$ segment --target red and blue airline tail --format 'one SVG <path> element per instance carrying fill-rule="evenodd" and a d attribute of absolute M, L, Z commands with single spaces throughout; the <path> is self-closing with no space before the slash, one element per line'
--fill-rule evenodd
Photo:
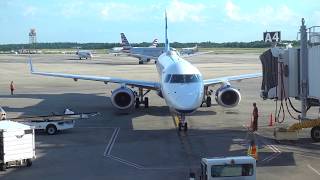
<path fill-rule="evenodd" d="M 123 50 L 130 50 L 131 48 L 131 46 L 124 33 L 119 34 L 121 35 L 121 44 L 123 48 Z"/>
<path fill-rule="evenodd" d="M 154 41 L 153 41 L 151 46 L 149 47 L 157 47 L 158 43 L 158 39 L 154 39 Z"/>

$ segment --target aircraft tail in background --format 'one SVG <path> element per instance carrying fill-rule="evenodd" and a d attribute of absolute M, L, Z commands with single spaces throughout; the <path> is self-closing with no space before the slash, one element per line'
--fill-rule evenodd
<path fill-rule="evenodd" d="M 157 47 L 158 43 L 158 39 L 154 39 L 154 41 L 153 41 L 151 46 L 149 47 Z"/>
<path fill-rule="evenodd" d="M 121 44 L 123 48 L 123 50 L 127 50 L 131 49 L 131 46 L 124 33 L 119 34 L 121 35 Z"/>

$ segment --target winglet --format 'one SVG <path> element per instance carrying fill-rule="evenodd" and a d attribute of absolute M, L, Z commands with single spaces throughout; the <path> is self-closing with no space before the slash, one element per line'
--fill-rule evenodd
<path fill-rule="evenodd" d="M 167 34 L 167 13 L 165 10 L 165 51 L 168 52 L 170 51 L 170 47 Z"/>
<path fill-rule="evenodd" d="M 28 60 L 29 64 L 30 72 L 33 73 L 34 71 L 33 65 L 32 64 L 32 60 L 30 56 L 29 62 Z"/>

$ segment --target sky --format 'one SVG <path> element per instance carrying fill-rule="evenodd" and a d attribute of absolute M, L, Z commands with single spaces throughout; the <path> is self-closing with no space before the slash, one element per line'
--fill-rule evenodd
<path fill-rule="evenodd" d="M 320 4 L 318 0 L 266 0 L 262 1 L 234 0 L 113 0 L 0 0 L 0 44 L 28 43 L 28 34 L 31 28 L 36 28 L 38 42 L 77 42 L 81 43 L 92 42 L 120 42 L 120 33 L 124 32 L 130 42 L 151 42 L 154 38 L 158 38 L 160 42 L 164 42 L 164 13 L 166 9 L 168 16 L 168 34 L 170 42 L 229 42 L 240 41 L 247 42 L 261 40 L 264 31 L 281 31 L 282 40 L 296 40 L 302 17 L 305 18 L 307 27 L 320 25 Z"/>

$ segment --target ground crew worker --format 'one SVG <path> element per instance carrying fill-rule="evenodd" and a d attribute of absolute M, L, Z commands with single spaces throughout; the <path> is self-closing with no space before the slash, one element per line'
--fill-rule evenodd
<path fill-rule="evenodd" d="M 13 82 L 14 81 L 11 81 L 10 86 L 11 95 L 13 95 L 13 93 L 15 89 Z"/>
<path fill-rule="evenodd" d="M 252 128 L 253 132 L 258 130 L 258 109 L 255 102 L 254 104 L 253 102 L 253 106 L 254 108 L 252 114 L 253 119 L 252 124 Z"/>

